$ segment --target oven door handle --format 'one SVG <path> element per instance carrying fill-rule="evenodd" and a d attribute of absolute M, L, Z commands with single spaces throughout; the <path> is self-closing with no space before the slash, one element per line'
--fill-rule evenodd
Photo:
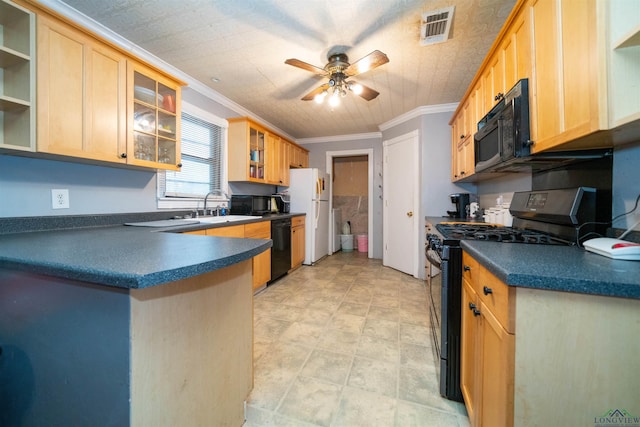
<path fill-rule="evenodd" d="M 441 270 L 441 260 L 438 259 L 432 255 L 428 249 L 425 252 L 426 257 L 428 262 L 437 268 Z"/>

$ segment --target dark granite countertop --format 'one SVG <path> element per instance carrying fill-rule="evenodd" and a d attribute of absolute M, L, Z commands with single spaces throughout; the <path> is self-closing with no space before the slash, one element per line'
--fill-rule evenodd
<path fill-rule="evenodd" d="M 135 227 L 121 225 L 127 222 L 137 222 L 161 220 L 175 217 L 188 212 L 176 211 L 104 215 L 46 217 L 0 218 L 0 268 L 11 269 L 124 288 L 143 288 L 186 278 L 223 268 L 250 258 L 272 247 L 272 241 L 264 239 L 243 239 L 185 234 L 179 234 L 186 231 L 228 226 L 305 215 L 300 213 L 271 214 L 259 219 L 251 219 L 218 224 L 195 224 L 164 228 Z"/>
<path fill-rule="evenodd" d="M 588 252 L 578 247 L 519 244 L 479 241 L 461 241 L 462 248 L 502 281 L 511 286 L 629 298 L 640 299 L 640 262 L 634 261 L 615 260 Z"/>
<path fill-rule="evenodd" d="M 152 232 L 150 228 L 139 227 L 112 226 L 104 227 L 60 230 L 0 235 L 0 268 L 5 268 L 124 288 L 143 288 L 186 278 L 223 268 L 251 258 L 272 246 L 272 241 L 264 239 L 241 239 L 158 232 Z"/>
<path fill-rule="evenodd" d="M 556 246 L 464 240 L 460 245 L 483 266 L 508 285 L 512 286 L 627 298 L 640 299 L 640 262 L 634 261 L 615 260 L 588 252 L 576 246 Z M 458 220 L 445 217 L 425 217 L 425 220 L 435 225 L 441 222 L 461 222 L 466 220 Z"/>

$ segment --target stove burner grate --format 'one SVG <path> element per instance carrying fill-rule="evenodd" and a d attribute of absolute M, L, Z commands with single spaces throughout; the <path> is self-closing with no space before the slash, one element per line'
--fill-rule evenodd
<path fill-rule="evenodd" d="M 496 242 L 553 245 L 567 245 L 571 243 L 541 232 L 526 230 L 522 230 L 509 227 L 487 224 L 437 224 L 436 227 L 441 234 L 447 238 L 451 239 L 492 241 Z"/>

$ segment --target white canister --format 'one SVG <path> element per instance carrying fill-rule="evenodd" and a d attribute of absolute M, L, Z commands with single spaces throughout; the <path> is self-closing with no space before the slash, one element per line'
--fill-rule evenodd
<path fill-rule="evenodd" d="M 503 223 L 506 227 L 507 226 L 511 227 L 513 223 L 513 217 L 508 209 L 504 209 L 503 214 Z"/>
<path fill-rule="evenodd" d="M 475 218 L 478 216 L 479 206 L 480 205 L 476 202 L 472 202 L 469 206 L 470 212 L 469 210 L 470 217 Z"/>
<path fill-rule="evenodd" d="M 493 208 L 489 208 L 486 212 L 486 217 L 485 222 L 487 222 L 491 224 L 495 224 L 496 222 L 496 213 L 494 209 Z"/>

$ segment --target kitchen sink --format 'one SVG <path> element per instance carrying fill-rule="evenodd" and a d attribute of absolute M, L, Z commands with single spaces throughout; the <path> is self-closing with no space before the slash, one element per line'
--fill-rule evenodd
<path fill-rule="evenodd" d="M 222 216 L 200 217 L 193 219 L 201 223 L 215 224 L 220 223 L 240 221 L 247 220 L 256 219 L 260 219 L 263 217 L 259 216 L 237 215 L 227 215 L 226 216 Z"/>

